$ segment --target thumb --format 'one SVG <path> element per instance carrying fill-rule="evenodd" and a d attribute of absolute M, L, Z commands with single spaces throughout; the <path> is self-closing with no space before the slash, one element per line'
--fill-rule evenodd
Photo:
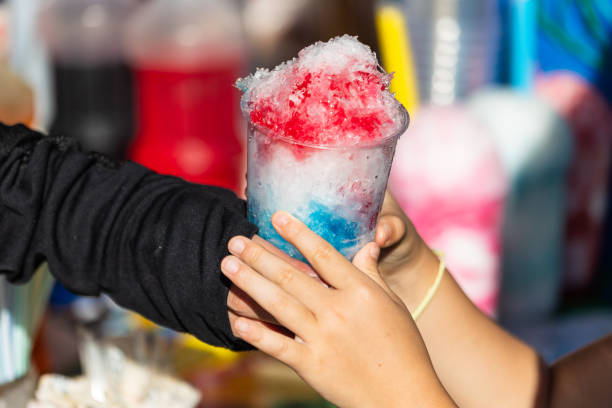
<path fill-rule="evenodd" d="M 399 242 L 406 235 L 406 224 L 398 215 L 387 214 L 389 215 L 381 215 L 378 221 L 375 236 L 375 241 L 380 247 L 385 248 L 389 247 Z"/>

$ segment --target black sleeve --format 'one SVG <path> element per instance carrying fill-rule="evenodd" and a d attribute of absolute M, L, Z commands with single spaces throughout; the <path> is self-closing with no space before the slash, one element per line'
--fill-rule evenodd
<path fill-rule="evenodd" d="M 97 295 L 104 291 L 119 304 L 140 313 L 151 320 L 179 331 L 189 332 L 209 344 L 238 349 L 246 346 L 232 335 L 228 320 L 226 302 L 229 284 L 219 270 L 220 261 L 227 253 L 226 244 L 235 235 L 253 236 L 257 228 L 246 221 L 244 202 L 228 191 L 220 188 L 190 184 L 178 178 L 160 175 L 132 162 L 117 163 L 99 155 L 82 153 L 72 140 L 59 137 L 45 137 L 22 126 L 8 127 L 0 123 L 0 274 L 5 274 L 10 282 L 26 282 L 42 261 L 47 260 L 54 276 L 70 290 L 82 295 Z"/>

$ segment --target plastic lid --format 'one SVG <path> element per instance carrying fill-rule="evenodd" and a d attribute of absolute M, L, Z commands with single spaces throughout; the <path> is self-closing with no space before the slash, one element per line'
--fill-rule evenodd
<path fill-rule="evenodd" d="M 126 51 L 129 59 L 136 64 L 146 61 L 147 65 L 170 66 L 190 66 L 213 65 L 221 61 L 239 58 L 243 51 L 241 23 L 238 9 L 234 1 L 228 0 L 221 1 L 211 0 L 154 0 L 141 8 L 130 20 L 127 30 Z"/>

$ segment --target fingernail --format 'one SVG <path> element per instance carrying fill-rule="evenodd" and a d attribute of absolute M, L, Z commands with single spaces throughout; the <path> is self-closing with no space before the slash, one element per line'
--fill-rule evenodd
<path fill-rule="evenodd" d="M 249 328 L 249 323 L 244 319 L 238 319 L 236 322 L 236 328 L 239 332 L 244 333 L 248 332 Z"/>
<path fill-rule="evenodd" d="M 285 225 L 289 222 L 289 218 L 286 214 L 280 213 L 274 217 L 274 222 L 277 226 L 281 227 Z"/>
<path fill-rule="evenodd" d="M 228 247 L 230 251 L 231 252 L 235 254 L 240 254 L 244 251 L 245 247 L 245 244 L 242 239 L 236 238 L 231 240 L 230 241 Z"/>
<path fill-rule="evenodd" d="M 226 258 L 222 265 L 223 271 L 229 274 L 233 274 L 237 272 L 239 268 L 239 264 L 238 263 L 235 259 L 231 258 Z"/>
<path fill-rule="evenodd" d="M 380 248 L 376 245 L 371 245 L 369 251 L 370 255 L 373 259 L 377 260 L 380 253 Z"/>

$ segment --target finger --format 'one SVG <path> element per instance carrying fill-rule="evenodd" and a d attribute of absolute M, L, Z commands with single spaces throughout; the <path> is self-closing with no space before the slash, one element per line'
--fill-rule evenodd
<path fill-rule="evenodd" d="M 353 259 L 352 263 L 369 277 L 373 280 L 377 281 L 380 280 L 380 276 L 378 272 L 377 264 L 380 253 L 380 249 L 376 243 L 371 242 L 365 246 L 357 253 Z"/>
<path fill-rule="evenodd" d="M 379 217 L 376 228 L 375 234 L 375 238 L 374 242 L 381 247 L 383 247 L 391 237 L 392 233 L 391 227 L 387 221 L 383 217 Z"/>
<path fill-rule="evenodd" d="M 269 329 L 281 334 L 289 337 L 299 339 L 294 333 L 283 327 L 277 324 L 264 321 L 255 318 L 250 320 L 254 320 L 259 321 L 263 324 Z M 241 316 L 232 311 L 229 311 L 228 314 L 233 334 L 238 337 L 236 332 L 234 330 L 233 326 L 233 322 L 237 319 L 241 317 L 245 317 L 246 316 Z"/>
<path fill-rule="evenodd" d="M 240 316 L 230 310 L 228 313 L 230 325 L 232 332 L 234 336 L 238 337 L 238 334 L 236 330 L 235 329 L 235 322 Z"/>
<path fill-rule="evenodd" d="M 259 320 L 265 321 L 276 324 L 278 322 L 242 290 L 234 285 L 232 285 L 228 294 L 227 303 L 228 309 L 238 315 Z"/>
<path fill-rule="evenodd" d="M 330 285 L 336 288 L 344 288 L 354 283 L 356 278 L 354 271 L 349 261 L 330 244 L 312 231 L 304 224 L 296 218 L 285 212 L 279 211 L 274 214 L 272 218 L 272 224 L 282 237 L 295 246 L 302 254 L 319 275 Z"/>
<path fill-rule="evenodd" d="M 288 263 L 295 268 L 312 277 L 317 280 L 322 282 L 319 276 L 308 264 L 293 258 L 271 243 L 257 235 L 252 238 L 252 241 L 260 245 L 269 252 L 279 257 L 284 261 Z"/>
<path fill-rule="evenodd" d="M 248 318 L 240 317 L 231 321 L 232 329 L 237 337 L 242 339 L 267 354 L 275 358 L 297 370 L 302 361 L 307 358 L 308 349 L 306 345 L 295 340 L 285 335 L 279 333 L 271 329 L 262 323 Z"/>
<path fill-rule="evenodd" d="M 325 296 L 327 290 L 319 282 L 298 270 L 297 270 L 277 256 L 272 254 L 253 241 L 246 238 L 238 236 L 231 239 L 228 244 L 228 248 L 232 254 L 240 258 L 242 262 L 249 266 L 262 275 L 270 281 L 275 283 L 286 292 L 306 306 L 310 310 L 319 310 L 322 297 Z"/>
<path fill-rule="evenodd" d="M 375 241 L 383 248 L 391 246 L 398 242 L 403 238 L 407 231 L 410 221 L 407 217 L 402 209 L 388 189 L 387 188 L 382 207 L 379 216 L 380 233 L 378 227 Z"/>
<path fill-rule="evenodd" d="M 401 217 L 394 215 L 381 215 L 378 221 L 375 236 L 375 241 L 380 247 L 385 248 L 393 245 L 402 240 L 406 233 L 406 225 Z"/>
<path fill-rule="evenodd" d="M 381 276 L 378 269 L 378 261 L 380 254 L 380 248 L 376 244 L 372 242 L 363 247 L 355 256 L 353 260 L 353 264 L 387 293 L 392 299 L 401 304 L 402 303 L 398 296 L 393 292 L 391 290 L 384 281 Z"/>
<path fill-rule="evenodd" d="M 270 281 L 234 256 L 228 256 L 221 262 L 221 270 L 235 285 L 241 289 L 265 310 L 273 316 L 280 324 L 303 338 L 308 338 L 308 333 L 310 333 L 314 322 L 314 316 L 306 307 L 274 283 Z"/>

